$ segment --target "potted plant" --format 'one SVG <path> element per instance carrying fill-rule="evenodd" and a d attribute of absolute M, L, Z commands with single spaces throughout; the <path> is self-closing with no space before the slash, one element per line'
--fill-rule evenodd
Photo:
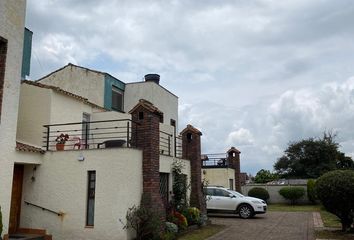
<path fill-rule="evenodd" d="M 60 151 L 65 149 L 64 148 L 66 141 L 68 141 L 69 137 L 69 135 L 67 134 L 63 134 L 63 133 L 61 134 L 57 137 L 55 141 L 57 142 L 56 146 L 56 150 Z"/>

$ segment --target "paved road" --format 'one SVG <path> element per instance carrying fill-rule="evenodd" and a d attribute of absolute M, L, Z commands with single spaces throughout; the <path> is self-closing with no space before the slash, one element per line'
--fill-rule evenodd
<path fill-rule="evenodd" d="M 225 230 L 207 239 L 210 240 L 286 240 L 314 240 L 314 231 L 313 216 L 311 212 L 269 212 L 263 215 L 257 215 L 252 219 L 243 220 L 236 216 L 222 215 L 211 215 L 209 216 L 213 224 L 222 224 L 228 226 Z"/>

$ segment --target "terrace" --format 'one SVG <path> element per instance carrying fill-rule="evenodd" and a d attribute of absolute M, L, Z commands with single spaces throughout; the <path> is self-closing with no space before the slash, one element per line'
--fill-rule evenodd
<path fill-rule="evenodd" d="M 229 165 L 227 154 L 223 153 L 215 153 L 213 154 L 202 154 L 201 158 L 202 162 L 202 168 L 227 168 Z"/>
<path fill-rule="evenodd" d="M 137 130 L 140 124 L 129 119 L 120 119 L 118 120 L 105 120 L 101 121 L 79 122 L 46 125 L 42 126 L 46 129 L 43 133 L 43 148 L 47 151 L 87 150 L 92 149 L 119 148 L 137 148 L 136 140 L 138 132 Z M 182 157 L 182 140 L 180 136 L 174 137 L 171 133 L 160 131 L 159 147 L 161 156 L 162 155 L 180 158 Z M 65 139 L 63 144 L 59 143 L 60 138 Z"/>

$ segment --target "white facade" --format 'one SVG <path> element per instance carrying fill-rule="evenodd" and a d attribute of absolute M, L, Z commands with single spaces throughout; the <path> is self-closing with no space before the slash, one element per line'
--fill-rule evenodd
<path fill-rule="evenodd" d="M 137 82 L 135 83 L 127 83 L 125 89 L 125 96 L 124 109 L 130 111 L 136 104 L 140 99 L 144 99 L 150 102 L 155 106 L 161 111 L 163 112 L 164 116 L 163 123 L 170 126 L 170 121 L 171 119 L 176 121 L 176 126 L 178 126 L 178 97 L 173 94 L 164 88 L 160 85 L 153 82 Z"/>
<path fill-rule="evenodd" d="M 26 0 L 20 0 L 16 1 L 10 0 L 2 0 L 0 3 L 0 37 L 1 37 L 7 40 L 7 52 L 5 73 L 4 82 L 4 89 L 2 103 L 2 107 L 0 123 L 0 177 L 0 204 L 2 212 L 4 228 L 3 234 L 7 232 L 8 228 L 10 208 L 13 171 L 13 166 L 17 155 L 15 151 L 16 141 L 16 134 L 19 94 L 21 74 L 23 44 L 25 16 Z"/>
<path fill-rule="evenodd" d="M 235 170 L 231 168 L 203 168 L 202 171 L 202 178 L 206 180 L 210 185 L 217 186 L 222 186 L 226 188 L 231 188 L 235 189 Z M 232 179 L 232 186 L 230 186 L 230 179 Z"/>
<path fill-rule="evenodd" d="M 78 150 L 67 144 L 64 151 L 48 151 L 43 155 L 32 153 L 17 152 L 16 162 L 25 163 L 20 224 L 21 228 L 44 229 L 56 239 L 90 239 L 94 240 L 115 238 L 116 239 L 132 239 L 130 231 L 123 230 L 123 225 L 119 219 L 124 223 L 127 210 L 134 205 L 139 205 L 142 192 L 142 150 L 131 148 L 117 148 L 97 149 L 98 142 L 90 142 L 93 148 Z M 32 146 L 43 146 L 43 138 L 45 130 L 42 125 L 69 123 L 80 123 L 84 113 L 89 114 L 91 122 L 99 121 L 131 119 L 131 115 L 113 111 L 108 111 L 77 96 L 56 88 L 52 88 L 41 83 L 24 82 L 21 86 L 21 91 L 18 123 L 17 140 Z M 85 227 L 87 199 L 87 179 L 88 171 L 96 171 L 95 223 L 93 227 Z M 172 190 L 172 165 L 175 160 L 173 146 L 171 141 L 171 156 L 160 155 L 160 173 L 169 173 L 169 189 Z M 188 183 L 191 178 L 189 160 L 181 160 L 184 164 L 183 173 L 187 175 Z M 160 123 L 160 130 L 172 136 L 174 128 L 166 124 Z M 25 201 L 63 214 L 63 216 L 58 216 L 52 213 L 33 206 L 25 204 Z M 112 122 L 99 122 L 93 127 L 104 128 L 111 127 Z M 73 125 L 61 126 L 59 130 L 76 129 Z M 55 150 L 51 146 L 48 150 Z M 124 125 L 129 121 L 123 121 Z M 51 131 L 55 131 L 54 127 Z"/>
<path fill-rule="evenodd" d="M 33 172 L 33 166 L 26 166 L 24 178 L 23 200 L 55 211 L 64 213 L 62 217 L 29 205 L 23 204 L 21 214 L 21 228 L 47 229 L 47 233 L 52 234 L 54 239 L 83 239 L 87 240 L 96 239 L 131 239 L 128 232 L 123 229 L 123 225 L 119 220 L 126 222 L 125 217 L 128 208 L 134 205 L 139 206 L 142 190 L 142 151 L 128 148 L 118 148 L 114 149 L 98 149 L 79 151 L 69 151 L 47 152 L 44 157 L 43 163 Z M 86 227 L 87 185 L 87 175 L 90 170 L 96 170 L 96 182 L 94 227 Z M 78 160 L 81 156 L 85 157 L 83 161 Z M 35 177 L 34 182 L 31 177 Z"/>
<path fill-rule="evenodd" d="M 88 99 L 88 101 L 103 107 L 104 105 L 104 97 L 103 99 L 104 91 L 104 82 L 105 74 L 97 71 L 90 70 L 83 68 L 70 64 L 40 79 L 40 83 L 46 84 L 59 87 L 64 90 L 70 92 Z"/>

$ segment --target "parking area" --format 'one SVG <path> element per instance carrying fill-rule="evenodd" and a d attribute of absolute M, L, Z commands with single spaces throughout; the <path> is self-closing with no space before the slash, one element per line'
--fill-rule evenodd
<path fill-rule="evenodd" d="M 310 212 L 269 212 L 262 215 L 256 215 L 254 218 L 245 220 L 240 218 L 236 215 L 209 215 L 210 218 L 213 224 L 221 224 L 227 226 L 223 231 L 207 239 L 210 240 L 254 240 L 314 240 L 314 231 L 313 214 Z"/>

